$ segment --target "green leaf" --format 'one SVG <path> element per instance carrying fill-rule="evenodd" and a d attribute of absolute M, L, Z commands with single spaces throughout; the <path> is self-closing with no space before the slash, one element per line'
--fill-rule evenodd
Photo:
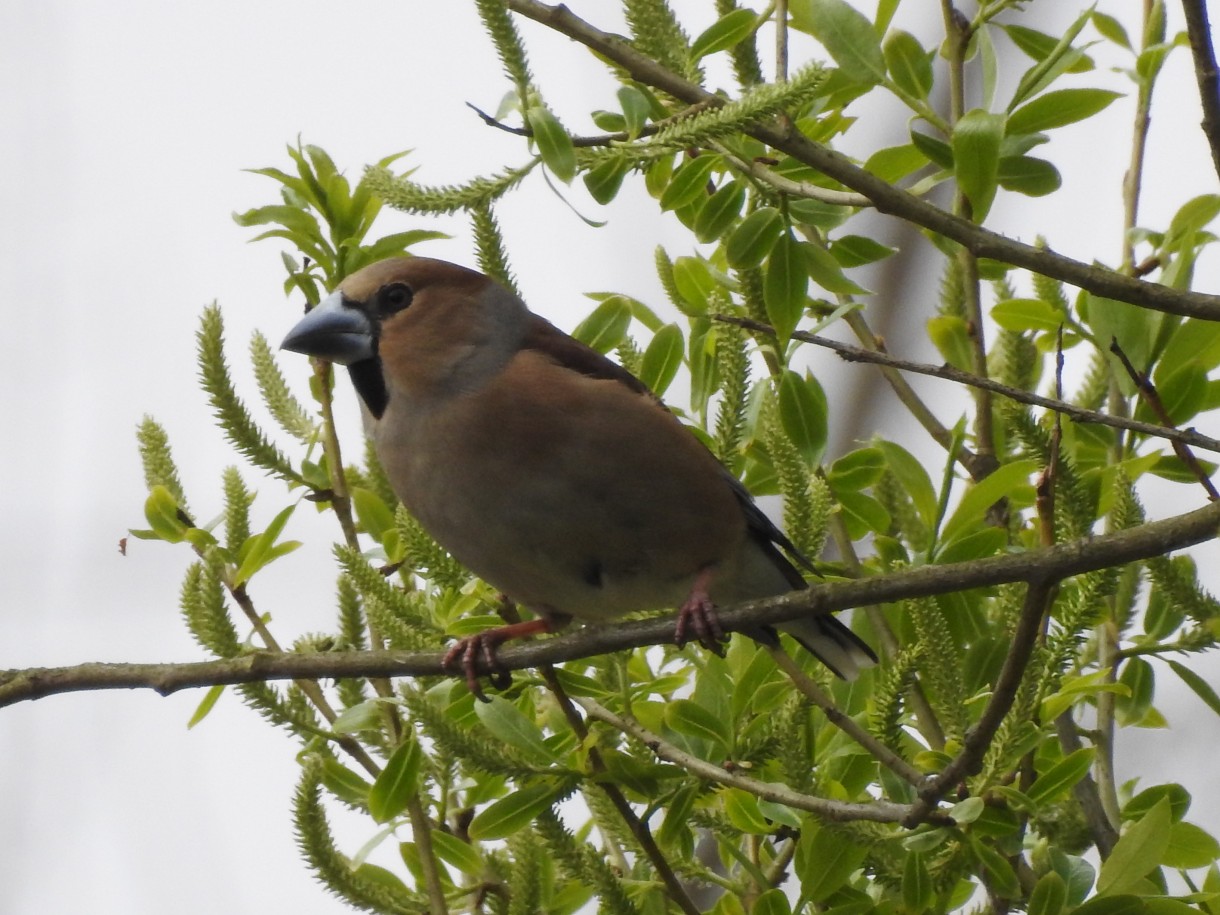
<path fill-rule="evenodd" d="M 716 715 L 692 700 L 680 699 L 667 704 L 665 708 L 665 723 L 679 733 L 712 743 L 715 754 L 722 755 L 728 752 L 732 738 L 728 721 Z"/>
<path fill-rule="evenodd" d="M 299 542 L 293 540 L 278 545 L 276 541 L 296 507 L 294 503 L 277 514 L 265 531 L 249 538 L 238 553 L 240 563 L 234 578 L 237 585 L 245 584 L 252 576 L 275 560 L 300 546 Z"/>
<path fill-rule="evenodd" d="M 791 905 L 784 892 L 779 889 L 770 889 L 760 895 L 756 900 L 751 910 L 751 915 L 791 915 Z"/>
<path fill-rule="evenodd" d="M 1062 183 L 1060 173 L 1054 165 L 1046 160 L 1036 157 L 1022 155 L 1020 156 L 1000 156 L 997 174 L 997 182 L 1005 189 L 1033 197 L 1045 196 L 1059 189 Z"/>
<path fill-rule="evenodd" d="M 1100 34 L 1112 42 L 1127 50 L 1132 50 L 1130 40 L 1124 27 L 1118 20 L 1111 16 L 1094 10 L 1092 14 L 1092 23 Z"/>
<path fill-rule="evenodd" d="M 971 202 L 973 220 L 982 223 L 996 194 L 1000 148 L 1005 128 L 1005 117 L 976 108 L 965 114 L 954 127 L 951 144 L 954 160 L 954 171 L 960 188 Z"/>
<path fill-rule="evenodd" d="M 814 244 L 802 243 L 801 249 L 805 257 L 805 265 L 810 278 L 823 289 L 831 293 L 847 295 L 863 295 L 869 292 L 846 277 L 841 266 L 830 252 Z"/>
<path fill-rule="evenodd" d="M 471 822 L 468 831 L 471 838 L 480 841 L 505 838 L 525 827 L 562 798 L 567 792 L 567 788 L 548 780 L 519 788 L 512 793 L 496 801 L 478 814 Z"/>
<path fill-rule="evenodd" d="M 801 893 L 803 898 L 815 903 L 823 902 L 847 882 L 853 872 L 859 868 L 867 854 L 867 849 L 851 841 L 846 835 L 829 827 L 821 826 L 813 818 L 807 818 L 802 828 L 795 856 L 795 870 L 801 882 Z"/>
<path fill-rule="evenodd" d="M 810 468 L 816 467 L 826 446 L 828 432 L 826 395 L 818 382 L 811 375 L 801 376 L 788 369 L 781 378 L 778 395 L 779 415 L 784 432 L 796 447 Z"/>
<path fill-rule="evenodd" d="M 969 372 L 973 372 L 973 348 L 970 340 L 966 323 L 962 318 L 954 315 L 939 315 L 928 320 L 926 326 L 930 338 L 946 362 L 959 369 Z"/>
<path fill-rule="evenodd" d="M 1055 332 L 1066 320 L 1066 315 L 1049 302 L 1039 299 L 1018 298 L 999 301 L 991 310 L 991 316 L 1001 328 L 1015 332 L 1034 331 L 1046 331 Z"/>
<path fill-rule="evenodd" d="M 360 526 L 377 541 L 382 542 L 385 534 L 396 529 L 393 511 L 372 491 L 359 487 L 352 487 L 350 495 Z"/>
<path fill-rule="evenodd" d="M 629 138 L 634 140 L 638 137 L 650 117 L 652 108 L 650 100 L 646 94 L 634 86 L 621 86 L 616 94 L 623 112 L 625 130 Z"/>
<path fill-rule="evenodd" d="M 864 169 L 890 183 L 895 183 L 927 165 L 930 160 L 913 144 L 883 148 L 873 153 L 865 162 Z"/>
<path fill-rule="evenodd" d="M 462 873 L 471 876 L 478 876 L 483 873 L 486 865 L 476 849 L 470 844 L 451 834 L 438 830 L 433 830 L 431 836 L 434 849 L 439 857 Z"/>
<path fill-rule="evenodd" d="M 904 864 L 901 888 L 903 904 L 909 912 L 922 912 L 931 905 L 935 892 L 935 886 L 921 852 L 912 851 L 907 853 Z"/>
<path fill-rule="evenodd" d="M 971 836 L 971 846 L 988 879 L 989 891 L 1004 898 L 1017 899 L 1021 896 L 1020 884 L 1012 866 L 1007 859 L 989 844 Z"/>
<path fill-rule="evenodd" d="M 1072 915 L 1147 915 L 1147 909 L 1144 900 L 1139 896 L 1127 894 L 1109 896 L 1097 896 L 1080 906 L 1071 910 Z"/>
<path fill-rule="evenodd" d="M 698 257 L 684 256 L 676 259 L 673 264 L 673 280 L 682 300 L 690 307 L 683 312 L 688 316 L 701 315 L 707 312 L 711 296 L 718 290 L 719 284 L 712 274 L 706 261 Z M 675 303 L 681 309 L 681 302 Z"/>
<path fill-rule="evenodd" d="M 936 562 L 944 564 L 962 562 L 994 555 L 1008 544 L 1008 533 L 1001 528 L 987 527 L 955 538 L 947 543 L 942 544 L 936 553 Z"/>
<path fill-rule="evenodd" d="M 1052 870 L 1039 879 L 1030 896 L 1027 915 L 1060 915 L 1067 901 L 1067 886 L 1062 877 Z"/>
<path fill-rule="evenodd" d="M 1100 895 L 1115 896 L 1128 892 L 1141 882 L 1146 875 L 1159 865 L 1169 844 L 1171 825 L 1170 806 L 1168 800 L 1163 799 L 1150 809 L 1146 815 L 1129 827 L 1116 844 L 1110 856 L 1103 862 L 1098 879 L 1097 889 Z"/>
<path fill-rule="evenodd" d="M 891 517 L 882 504 L 872 497 L 858 492 L 846 491 L 834 493 L 850 535 L 854 541 L 870 533 L 884 533 L 890 529 Z"/>
<path fill-rule="evenodd" d="M 1189 822 L 1178 822 L 1171 825 L 1168 845 L 1161 859 L 1163 865 L 1179 869 L 1190 869 L 1208 867 L 1220 859 L 1220 842 L 1208 832 Z"/>
<path fill-rule="evenodd" d="M 623 181 L 630 170 L 629 162 L 616 159 L 608 159 L 584 174 L 583 178 L 586 188 L 595 201 L 604 205 L 613 200 L 621 187 Z"/>
<path fill-rule="evenodd" d="M 152 487 L 145 503 L 145 515 L 150 527 L 157 537 L 168 542 L 175 543 L 182 542 L 189 527 L 179 516 L 179 506 L 167 487 L 159 484 Z"/>
<path fill-rule="evenodd" d="M 631 319 L 631 308 L 622 296 L 609 296 L 598 307 L 573 330 L 572 336 L 598 352 L 604 354 L 615 348 L 623 341 Z"/>
<path fill-rule="evenodd" d="M 362 807 L 367 805 L 371 786 L 368 781 L 332 757 L 323 757 L 321 761 L 322 770 L 321 775 L 323 784 L 335 797 L 352 806 Z"/>
<path fill-rule="evenodd" d="M 367 730 L 377 730 L 383 721 L 380 710 L 380 704 L 378 700 L 370 699 L 343 710 L 331 725 L 331 730 L 337 734 L 351 734 Z"/>
<path fill-rule="evenodd" d="M 500 741 L 519 750 L 532 760 L 545 765 L 558 763 L 558 757 L 545 742 L 542 732 L 515 704 L 500 696 L 492 695 L 487 702 L 477 702 L 474 707 L 477 716 L 485 728 Z"/>
<path fill-rule="evenodd" d="M 933 86 L 932 58 L 936 52 L 925 50 L 916 38 L 909 33 L 901 30 L 894 30 L 887 37 L 883 45 L 883 50 L 886 66 L 895 85 L 909 96 L 918 99 L 926 99 Z"/>
<path fill-rule="evenodd" d="M 652 392 L 659 396 L 667 389 L 683 363 L 685 348 L 685 341 L 681 328 L 675 324 L 667 324 L 655 333 L 643 354 L 640 365 L 639 378 Z"/>
<path fill-rule="evenodd" d="M 703 154 L 686 161 L 678 168 L 662 193 L 660 199 L 660 204 L 663 210 L 679 209 L 708 195 L 708 185 L 712 172 L 720 162 L 720 156 Z"/>
<path fill-rule="evenodd" d="M 1121 726 L 1139 725 L 1144 719 L 1152 705 L 1155 685 L 1155 675 L 1150 663 L 1140 657 L 1134 657 L 1127 660 L 1124 664 L 1118 681 L 1128 689 L 1128 695 L 1116 697 L 1116 718 Z"/>
<path fill-rule="evenodd" d="M 1179 662 L 1167 659 L 1167 663 L 1174 671 L 1216 715 L 1220 715 L 1220 698 L 1215 689 L 1194 671 Z"/>
<path fill-rule="evenodd" d="M 850 82 L 867 86 L 884 81 L 886 69 L 884 56 L 877 35 L 868 19 L 844 0 L 790 0 L 789 9 L 793 26 L 814 36 L 826 48 L 844 76 Z"/>
<path fill-rule="evenodd" d="M 1031 488 L 1029 477 L 1039 469 L 1037 461 L 1029 459 L 1012 462 L 1000 467 L 990 475 L 969 488 L 952 516 L 943 528 L 942 539 L 947 542 L 981 523 L 989 508 L 1001 499 L 1009 497 L 1020 488 Z"/>
<path fill-rule="evenodd" d="M 739 8 L 728 13 L 707 29 L 692 42 L 690 53 L 691 60 L 698 60 L 706 56 L 735 46 L 753 32 L 757 16 L 754 11 L 746 8 Z"/>
<path fill-rule="evenodd" d="M 771 252 L 766 264 L 764 282 L 764 301 L 769 320 L 776 332 L 781 345 L 785 345 L 803 315 L 806 306 L 809 275 L 802 246 L 790 232 L 785 232 L 778 239 Z"/>
<path fill-rule="evenodd" d="M 841 267 L 848 268 L 876 262 L 896 253 L 897 249 L 883 244 L 865 236 L 855 235 L 844 235 L 832 241 L 829 248 L 831 254 Z"/>
<path fill-rule="evenodd" d="M 1116 340 L 1137 371 L 1147 371 L 1150 367 L 1152 348 L 1164 315 L 1126 303 L 1085 293 L 1082 311 L 1088 325 L 1096 335 L 1099 345 L 1108 351 L 1112 337 Z M 1136 392 L 1135 384 L 1115 355 L 1109 354 L 1112 369 L 1119 387 L 1125 396 L 1133 396 Z"/>
<path fill-rule="evenodd" d="M 1166 233 L 1162 248 L 1173 251 L 1181 246 L 1183 239 L 1189 239 L 1208 225 L 1220 214 L 1220 195 L 1206 194 L 1195 197 L 1183 204 L 1175 214 Z"/>
<path fill-rule="evenodd" d="M 219 684 L 211 687 L 207 692 L 188 721 L 187 728 L 192 729 L 203 720 L 212 710 L 225 689 L 225 685 Z"/>
<path fill-rule="evenodd" d="M 756 835 L 768 835 L 775 829 L 762 814 L 755 796 L 741 789 L 729 788 L 718 792 L 724 803 L 725 813 L 732 825 L 744 833 Z"/>
<path fill-rule="evenodd" d="M 373 784 L 368 797 L 369 812 L 376 822 L 385 823 L 403 811 L 412 797 L 418 794 L 422 782 L 421 773 L 423 754 L 416 739 L 409 731 L 406 739 L 398 746 Z"/>
<path fill-rule="evenodd" d="M 1084 88 L 1073 88 L 1047 92 L 1013 111 L 1009 116 L 1006 129 L 1009 136 L 1037 133 L 1068 125 L 1088 118 L 1103 110 L 1119 97 L 1120 93 L 1102 89 Z"/>
<path fill-rule="evenodd" d="M 954 168 L 953 152 L 950 145 L 935 137 L 911 129 L 909 134 L 914 148 L 933 164 L 945 169 L 950 169 Z"/>
<path fill-rule="evenodd" d="M 1036 780 L 1025 793 L 1029 800 L 1039 805 L 1044 805 L 1060 798 L 1087 774 L 1095 756 L 1095 748 L 1089 747 L 1073 752 L 1040 776 Z"/>
<path fill-rule="evenodd" d="M 570 183 L 576 172 L 576 157 L 571 138 L 551 111 L 543 106 L 531 106 L 525 110 L 525 118 L 544 164 L 557 178 L 565 183 Z"/>
<path fill-rule="evenodd" d="M 784 228 L 783 218 L 778 210 L 772 207 L 762 207 L 747 215 L 730 234 L 725 243 L 725 255 L 729 266 L 740 269 L 758 266 L 771 251 L 783 232 Z"/>
<path fill-rule="evenodd" d="M 900 445 L 886 440 L 876 439 L 871 444 L 884 455 L 888 469 L 895 477 L 903 489 L 911 499 L 922 520 L 929 528 L 934 524 L 938 509 L 938 501 L 934 487 L 924 465 L 908 451 Z"/>
<path fill-rule="evenodd" d="M 694 231 L 697 239 L 701 242 L 710 242 L 719 238 L 738 217 L 746 197 L 746 188 L 742 182 L 734 180 L 727 183 L 716 191 L 700 208 L 694 222 Z"/>
<path fill-rule="evenodd" d="M 834 462 L 827 474 L 827 480 L 836 492 L 849 491 L 858 491 L 871 486 L 879 480 L 885 469 L 885 457 L 880 449 L 873 447 L 865 447 L 848 453 Z"/>

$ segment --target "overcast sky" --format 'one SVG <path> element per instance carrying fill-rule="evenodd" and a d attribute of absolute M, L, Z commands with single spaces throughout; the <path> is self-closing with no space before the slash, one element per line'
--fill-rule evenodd
<path fill-rule="evenodd" d="M 456 183 L 525 159 L 521 141 L 485 127 L 463 104 L 494 110 L 507 86 L 469 3 L 351 2 L 90 3 L 83 0 L 0 3 L 0 273 L 5 283 L 5 392 L 0 398 L 5 518 L 0 534 L 0 668 L 100 660 L 193 660 L 201 656 L 178 619 L 177 599 L 186 550 L 135 541 L 124 559 L 116 546 L 129 527 L 141 527 L 144 489 L 133 435 L 142 414 L 153 414 L 170 432 L 192 505 L 202 517 L 220 510 L 219 468 L 238 461 L 212 425 L 194 379 L 194 333 L 201 308 L 215 299 L 225 309 L 231 361 L 253 400 L 243 355 L 252 328 L 278 341 L 300 309 L 282 295 L 279 249 L 233 224 L 229 213 L 275 201 L 275 184 L 241 169 L 288 165 L 283 147 L 297 138 L 324 146 L 349 175 L 390 152 L 408 148 L 422 183 Z M 346 910 L 312 883 L 293 842 L 288 808 L 297 772 L 294 743 L 226 694 L 202 727 L 184 730 L 200 694 L 99 693 L 61 696 L 0 711 L 0 910 L 6 913 L 263 912 L 331 913 Z M 687 245 L 686 236 L 635 195 L 602 209 L 575 188 L 570 195 L 583 214 L 610 221 L 603 229 L 587 228 L 536 179 L 500 211 L 518 279 L 532 306 L 570 330 L 589 307 L 583 291 L 620 290 L 660 305 L 650 261 L 657 238 Z M 1063 131 L 1049 155 L 1065 167 L 1065 191 L 1023 209 L 1002 201 L 992 221 L 1026 240 L 1043 230 L 1056 248 L 1083 259 L 1117 260 L 1118 185 L 1125 163 L 1130 101 L 1122 101 L 1097 128 Z M 1195 91 L 1181 54 L 1163 93 L 1181 103 L 1154 124 L 1146 217 L 1161 224 L 1185 199 L 1217 185 L 1196 127 Z M 1220 801 L 1203 798 L 1220 732 L 1215 715 L 1166 676 L 1160 702 L 1174 730 L 1137 735 L 1133 745 L 1197 791 L 1192 820 L 1220 830 Z M 329 531 L 302 512 L 290 534 L 313 543 L 256 583 L 256 597 L 285 638 L 330 626 Z M 535 71 L 553 104 L 577 131 L 590 129 L 580 113 L 610 105 L 614 84 L 585 64 L 586 53 L 527 26 Z M 473 263 L 462 221 L 436 221 L 456 237 L 418 252 Z M 1199 502 L 1201 494 L 1178 486 L 1148 500 L 1153 517 Z M 248 482 L 268 489 L 255 514 L 264 523 L 282 502 L 282 490 L 243 467 Z M 928 0 L 910 0 L 903 10 L 925 19 L 907 27 L 931 36 L 940 14 Z M 858 146 L 906 121 L 895 108 L 863 132 Z M 366 821 L 341 822 L 346 850 L 354 851 L 369 835 Z M 692 33 L 711 23 L 706 4 L 688 0 Z M 572 4 L 609 28 L 605 3 Z M 390 213 L 384 232 L 426 224 Z M 1215 254 L 1209 251 L 1200 275 L 1216 289 Z M 1116 0 L 1101 6 L 1116 14 L 1132 5 Z M 1214 546 L 1200 560 L 1214 568 Z"/>

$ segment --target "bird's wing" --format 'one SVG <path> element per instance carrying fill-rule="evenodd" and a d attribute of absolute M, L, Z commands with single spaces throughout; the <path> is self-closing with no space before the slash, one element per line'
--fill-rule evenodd
<path fill-rule="evenodd" d="M 548 321 L 536 315 L 532 318 L 521 348 L 537 350 L 565 368 L 586 376 L 619 382 L 634 392 L 652 397 L 663 410 L 664 406 L 648 387 L 626 369 L 595 350 L 559 330 Z M 794 563 L 815 572 L 813 565 L 759 507 L 743 483 L 726 469 L 722 469 L 722 479 L 731 489 L 745 517 L 750 534 L 785 577 L 794 590 L 807 585 Z"/>

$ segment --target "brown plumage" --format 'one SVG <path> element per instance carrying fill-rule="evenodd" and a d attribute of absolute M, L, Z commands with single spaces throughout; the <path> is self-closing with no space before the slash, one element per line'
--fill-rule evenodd
<path fill-rule="evenodd" d="M 347 364 L 371 417 L 370 433 L 394 491 L 427 531 L 466 567 L 539 616 L 539 621 L 496 629 L 460 642 L 448 655 L 477 692 L 476 666 L 494 666 L 494 646 L 507 638 L 550 629 L 570 618 L 601 622 L 638 610 L 679 607 L 679 641 L 689 632 L 711 645 L 720 634 L 711 606 L 804 588 L 803 577 L 779 548 L 808 565 L 714 456 L 629 372 L 527 310 L 519 298 L 481 274 L 446 262 L 422 258 L 396 258 L 375 263 L 354 274 L 289 333 L 283 347 Z M 820 616 L 782 626 L 837 673 L 849 677 L 876 660 L 869 647 L 833 617 Z"/>

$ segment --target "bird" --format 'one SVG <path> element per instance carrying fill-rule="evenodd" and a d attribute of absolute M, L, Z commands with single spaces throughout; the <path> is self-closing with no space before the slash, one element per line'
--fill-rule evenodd
<path fill-rule="evenodd" d="M 479 667 L 500 687 L 510 682 L 494 655 L 497 646 L 510 639 L 558 630 L 572 620 L 605 624 L 634 611 L 678 608 L 675 639 L 680 646 L 692 638 L 716 651 L 725 637 L 713 608 L 808 587 L 797 565 L 814 567 L 757 505 L 746 488 L 647 386 L 625 368 L 530 311 L 519 296 L 480 272 L 442 260 L 403 255 L 376 261 L 351 274 L 289 331 L 281 348 L 346 365 L 366 413 L 366 427 L 393 491 L 422 527 L 461 564 L 536 617 L 462 638 L 444 655 L 444 669 L 463 673 L 472 693 L 481 698 Z M 837 675 L 848 680 L 878 660 L 871 648 L 842 622 L 825 614 L 779 624 Z M 774 632 L 759 629 L 748 634 L 774 640 Z"/>

